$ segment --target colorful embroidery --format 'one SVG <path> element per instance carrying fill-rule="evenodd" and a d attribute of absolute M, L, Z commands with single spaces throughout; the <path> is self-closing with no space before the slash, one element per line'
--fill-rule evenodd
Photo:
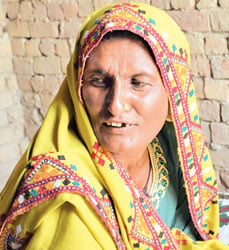
<path fill-rule="evenodd" d="M 84 168 L 68 161 L 67 157 L 56 153 L 37 156 L 33 158 L 32 163 L 28 165 L 28 171 L 22 184 L 18 191 L 15 201 L 6 217 L 4 218 L 0 233 L 1 237 L 0 247 L 4 248 L 7 244 L 23 244 L 20 239 L 29 238 L 25 235 L 19 237 L 15 234 L 14 223 L 16 217 L 28 211 L 43 202 L 49 200 L 62 193 L 70 193 L 79 194 L 85 197 L 106 225 L 118 249 L 126 249 L 120 234 L 119 222 L 125 229 L 131 249 L 155 249 L 188 249 L 192 242 L 187 235 L 176 229 L 171 231 L 160 218 L 155 208 L 158 204 L 161 197 L 157 193 L 161 192 L 163 197 L 167 184 L 167 172 L 163 167 L 157 177 L 165 183 L 163 185 L 155 188 L 153 200 L 155 207 L 151 202 L 136 185 L 125 170 L 112 156 L 105 152 L 93 137 L 83 143 L 88 146 L 93 162 L 93 167 L 101 178 L 100 183 L 96 178 L 84 175 Z M 217 222 L 211 220 L 217 215 L 217 196 L 216 183 L 211 161 L 205 145 L 196 104 L 195 94 L 189 68 L 189 53 L 185 38 L 175 24 L 171 23 L 171 30 L 164 31 L 165 24 L 164 13 L 143 4 L 118 4 L 103 10 L 103 15 L 98 18 L 91 17 L 80 37 L 80 41 L 74 55 L 78 55 L 78 76 L 73 76 L 75 87 L 76 77 L 81 82 L 86 61 L 91 51 L 95 48 L 106 33 L 113 30 L 128 30 L 144 38 L 151 46 L 161 73 L 165 87 L 168 92 L 172 118 L 177 136 L 179 160 L 183 173 L 189 206 L 193 221 L 203 239 L 209 239 L 217 237 Z M 85 118 L 77 101 L 74 105 L 75 112 Z M 125 200 L 122 205 L 116 200 L 121 193 L 125 193 Z M 78 96 L 81 101 L 81 84 L 79 84 Z M 181 39 L 172 36 L 171 32 L 178 33 Z M 74 66 L 70 64 L 69 69 L 75 73 Z M 90 128 L 86 131 L 84 122 L 84 132 L 91 132 Z M 70 81 L 72 76 L 68 76 L 67 80 Z M 112 177 L 112 183 L 108 182 Z"/>
<path fill-rule="evenodd" d="M 164 39 L 165 34 L 163 30 L 158 31 L 159 22 L 151 21 L 155 19 L 148 16 L 148 10 L 141 8 L 140 12 L 137 7 L 130 7 L 123 5 L 118 5 L 107 12 L 100 20 L 99 24 L 92 28 L 85 42 L 81 40 L 82 48 L 80 52 L 83 57 L 79 59 L 83 64 L 79 71 L 79 79 L 81 80 L 84 67 L 85 59 L 102 38 L 104 34 L 112 30 L 125 29 L 133 32 L 138 35 L 142 36 L 149 44 L 152 48 L 164 80 L 164 83 L 169 92 L 171 112 L 178 140 L 179 156 L 182 169 L 184 173 L 184 179 L 190 206 L 190 211 L 195 225 L 203 238 L 208 240 L 211 236 L 206 228 L 212 227 L 206 219 L 210 217 L 202 214 L 208 214 L 207 208 L 217 196 L 217 191 L 215 187 L 215 176 L 208 183 L 204 183 L 206 179 L 213 175 L 211 170 L 208 174 L 205 170 L 202 176 L 198 174 L 202 169 L 206 169 L 212 165 L 210 158 L 204 160 L 204 155 L 209 155 L 204 144 L 204 139 L 199 121 L 194 90 L 189 86 L 193 86 L 190 75 L 190 70 L 188 64 L 188 58 L 187 51 L 176 43 L 173 43 L 168 47 Z M 203 202 L 207 194 L 210 194 L 210 199 L 207 199 L 207 203 Z M 128 14 L 128 21 L 123 17 Z M 170 39 L 168 34 L 166 34 L 166 39 Z"/>
<path fill-rule="evenodd" d="M 132 211 L 126 218 L 126 223 L 131 229 L 129 235 L 129 241 L 135 249 L 137 245 L 140 248 L 144 246 L 152 247 L 152 249 L 178 249 L 176 243 L 173 239 L 172 235 L 170 234 L 169 230 L 158 214 L 150 198 L 146 198 L 145 194 L 139 188 L 121 165 L 117 159 L 113 159 L 111 155 L 106 155 L 110 161 L 112 161 L 119 174 L 122 178 L 125 183 L 124 185 L 129 189 L 127 190 L 133 194 L 131 196 L 133 200 L 130 203 L 130 207 Z M 157 147 L 158 151 L 159 140 L 155 138 L 154 143 L 154 147 Z M 157 155 L 157 159 L 161 159 L 161 154 L 159 158 Z M 159 202 L 159 198 L 157 196 L 157 202 Z"/>
<path fill-rule="evenodd" d="M 160 200 L 164 197 L 166 190 L 169 184 L 169 175 L 168 171 L 166 167 L 166 160 L 164 156 L 163 150 L 160 145 L 159 141 L 156 136 L 152 142 L 149 148 L 150 156 L 151 156 L 151 160 L 153 164 L 153 173 L 154 177 L 153 180 L 153 184 L 149 193 L 151 197 L 154 207 L 157 209 L 159 205 Z"/>
<path fill-rule="evenodd" d="M 68 165 L 64 156 L 51 153 L 52 154 L 41 155 L 32 159 L 33 161 L 29 165 L 29 170 L 25 176 L 22 187 L 20 187 L 16 198 L 4 221 L 1 234 L 6 234 L 4 242 L 12 244 L 21 244 L 29 238 L 18 239 L 10 228 L 13 228 L 14 219 L 19 215 L 23 214 L 46 200 L 52 199 L 57 195 L 64 192 L 75 193 L 84 195 L 102 219 L 111 233 L 119 249 L 124 249 L 124 246 L 121 240 L 113 206 L 107 192 L 103 187 L 100 191 L 90 187 L 88 181 L 84 178 L 79 176 L 75 165 L 70 164 Z"/>
<path fill-rule="evenodd" d="M 182 170 L 184 174 L 184 178 L 191 215 L 195 225 L 203 239 L 210 239 L 214 230 L 210 230 L 210 234 L 208 229 L 215 226 L 210 222 L 211 218 L 209 206 L 218 206 L 212 201 L 217 200 L 217 193 L 214 173 L 211 171 L 207 172 L 207 168 L 212 169 L 212 165 L 210 157 L 204 157 L 209 155 L 204 143 L 204 139 L 197 109 L 195 96 L 188 63 L 188 54 L 185 48 L 179 45 L 179 41 L 170 41 L 170 34 L 163 31 L 159 21 L 154 21 L 156 18 L 149 16 L 147 8 L 131 7 L 120 4 L 106 11 L 104 15 L 97 24 L 90 28 L 90 32 L 85 41 L 81 39 L 81 47 L 79 60 L 81 65 L 78 72 L 79 82 L 81 82 L 85 63 L 88 56 L 93 49 L 100 41 L 105 33 L 114 30 L 129 30 L 142 37 L 148 42 L 152 49 L 164 80 L 164 83 L 169 93 L 171 112 L 178 141 L 178 152 Z M 121 177 L 126 178 L 125 173 L 121 172 Z M 81 88 L 81 84 L 78 89 L 80 98 Z M 128 16 L 128 21 L 123 17 Z M 206 200 L 208 194 L 210 198 Z M 212 177 L 211 181 L 208 177 Z M 208 180 L 207 184 L 204 180 Z"/>

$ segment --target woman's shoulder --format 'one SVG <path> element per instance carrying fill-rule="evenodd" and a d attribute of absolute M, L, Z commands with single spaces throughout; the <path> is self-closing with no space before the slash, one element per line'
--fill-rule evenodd
<path fill-rule="evenodd" d="M 78 162 L 67 154 L 62 154 L 58 152 L 50 152 L 48 153 L 42 154 L 32 157 L 26 166 L 26 170 L 19 184 L 10 207 L 3 217 L 12 218 L 28 211 L 46 201 L 51 200 L 61 194 L 78 194 L 88 197 L 93 195 L 95 189 L 102 189 L 102 185 L 93 173 L 93 167 L 84 162 L 85 161 Z"/>

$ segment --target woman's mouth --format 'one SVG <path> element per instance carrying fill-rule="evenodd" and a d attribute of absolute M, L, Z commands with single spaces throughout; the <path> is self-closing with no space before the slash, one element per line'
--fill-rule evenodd
<path fill-rule="evenodd" d="M 105 122 L 104 125 L 108 127 L 115 128 L 123 128 L 132 126 L 133 125 L 128 123 L 122 122 Z"/>

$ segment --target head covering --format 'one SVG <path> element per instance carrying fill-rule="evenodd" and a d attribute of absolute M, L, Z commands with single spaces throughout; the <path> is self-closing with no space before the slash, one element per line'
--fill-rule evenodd
<path fill-rule="evenodd" d="M 138 247 L 140 249 L 155 249 L 178 249 L 182 246 L 192 244 L 192 240 L 180 231 L 176 229 L 170 230 L 160 218 L 152 205 L 145 197 L 128 174 L 109 152 L 105 152 L 97 140 L 92 128 L 81 97 L 82 78 L 86 60 L 90 55 L 91 51 L 99 44 L 104 35 L 108 32 L 116 30 L 128 30 L 141 37 L 149 44 L 155 56 L 156 62 L 160 70 L 164 86 L 168 94 L 172 120 L 177 142 L 177 152 L 182 170 L 189 207 L 193 222 L 200 235 L 204 240 L 218 238 L 218 202 L 215 175 L 210 157 L 204 141 L 204 137 L 200 122 L 193 83 L 190 72 L 190 52 L 188 43 L 183 33 L 174 21 L 164 12 L 155 7 L 140 3 L 124 3 L 106 6 L 96 11 L 86 19 L 78 35 L 74 52 L 68 65 L 66 77 L 58 93 L 48 111 L 43 123 L 12 175 L 1 195 L 0 214 L 6 214 L 2 218 L 2 234 L 7 231 L 17 216 L 22 215 L 48 200 L 53 199 L 59 195 L 78 194 L 84 197 L 104 222 L 110 233 L 117 248 L 121 249 Z M 22 183 L 15 196 L 16 191 L 20 182 Z M 114 210 L 117 219 L 114 219 Z M 186 244 L 181 240 L 186 239 Z"/>

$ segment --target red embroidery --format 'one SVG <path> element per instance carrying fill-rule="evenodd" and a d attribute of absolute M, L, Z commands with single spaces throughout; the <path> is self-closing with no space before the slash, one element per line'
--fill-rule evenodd
<path fill-rule="evenodd" d="M 104 166 L 105 162 L 105 160 L 101 157 L 104 157 L 104 152 L 102 148 L 99 144 L 98 142 L 95 142 L 93 146 L 93 149 L 95 149 L 95 151 L 91 153 L 92 159 L 96 160 L 99 164 L 99 165 Z"/>

